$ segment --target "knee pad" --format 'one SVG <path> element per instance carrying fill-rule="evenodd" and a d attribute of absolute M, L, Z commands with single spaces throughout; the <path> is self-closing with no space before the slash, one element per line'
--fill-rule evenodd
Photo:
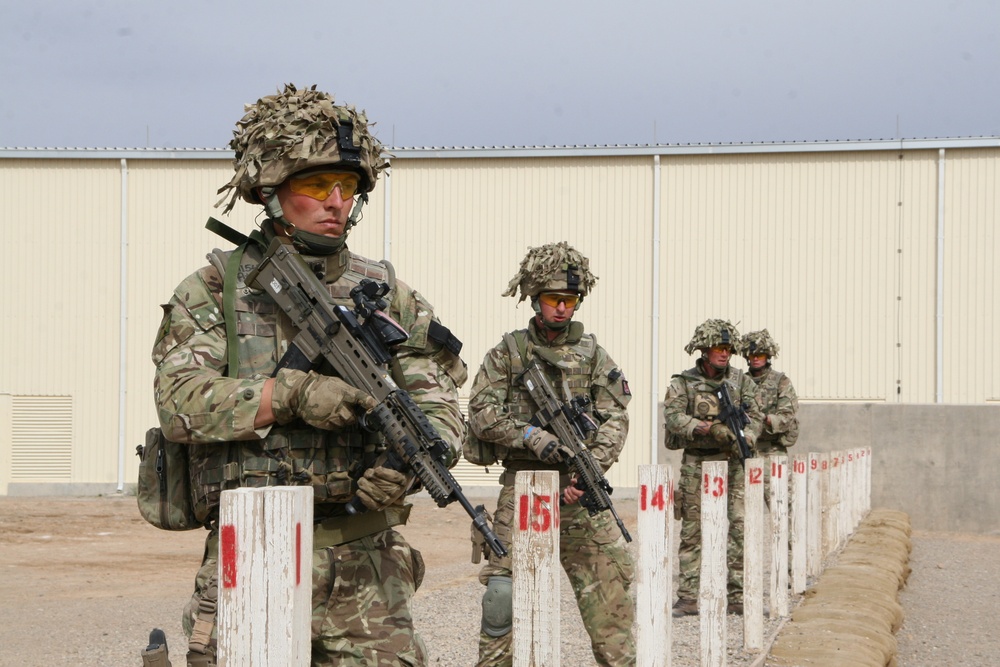
<path fill-rule="evenodd" d="M 482 607 L 482 631 L 490 637 L 500 637 L 509 633 L 512 628 L 512 578 L 508 576 L 490 576 L 487 582 L 487 589 L 483 596 Z"/>

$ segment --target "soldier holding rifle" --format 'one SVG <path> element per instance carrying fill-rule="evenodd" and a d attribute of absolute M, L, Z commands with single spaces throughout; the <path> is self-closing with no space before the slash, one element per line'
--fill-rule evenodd
<path fill-rule="evenodd" d="M 592 334 L 585 333 L 583 325 L 572 318 L 596 282 L 587 258 L 564 242 L 530 249 L 504 295 L 530 299 L 534 314 L 526 329 L 510 332 L 486 356 L 473 384 L 469 407 L 472 440 L 476 442 L 475 452 L 466 445 L 466 457 L 481 465 L 501 461 L 503 468 L 495 521 L 497 534 L 506 545 L 511 541 L 515 505 L 514 488 L 516 473 L 522 470 L 557 470 L 562 491 L 560 559 L 571 583 L 598 664 L 606 666 L 634 665 L 635 648 L 632 630 L 634 607 L 629 591 L 634 567 L 626 547 L 624 526 L 616 525 L 614 508 L 599 509 L 601 493 L 595 493 L 573 472 L 586 456 L 595 462 L 590 479 L 602 476 L 618 458 L 628 431 L 627 406 L 631 396 L 624 374 Z M 511 559 L 491 554 L 479 577 L 485 587 L 478 665 L 511 665 L 512 593 Z M 580 427 L 576 436 L 565 436 L 567 429 L 554 427 L 551 418 L 555 411 L 543 393 L 531 393 L 541 383 L 560 395 L 565 414 L 571 414 L 578 425 L 588 419 L 594 428 Z M 540 372 L 548 382 L 532 382 L 531 373 Z M 610 488 L 598 480 L 597 487 Z M 563 432 L 566 443 L 556 435 Z"/>
<path fill-rule="evenodd" d="M 681 520 L 681 532 L 678 553 L 680 571 L 678 598 L 673 607 L 674 617 L 697 614 L 701 558 L 701 464 L 705 461 L 729 461 L 728 508 L 729 529 L 727 551 L 728 578 L 727 595 L 729 613 L 743 614 L 743 562 L 744 474 L 737 433 L 724 420 L 727 411 L 720 401 L 720 388 L 725 384 L 733 406 L 743 408 L 748 419 L 742 432 L 751 450 L 760 433 L 762 416 L 756 400 L 756 386 L 750 377 L 730 365 L 731 355 L 738 350 L 740 335 L 731 322 L 711 318 L 698 326 L 684 350 L 690 355 L 697 349 L 701 354 L 694 367 L 673 377 L 664 400 L 665 431 L 667 449 L 683 449 L 680 483 L 675 501 L 675 511 Z"/>
<path fill-rule="evenodd" d="M 235 153 L 233 178 L 222 188 L 227 213 L 239 198 L 262 208 L 261 227 L 244 240 L 230 229 L 227 237 L 241 243 L 235 252 L 213 251 L 207 265 L 182 281 L 167 304 L 152 355 L 156 364 L 155 395 L 161 428 L 168 439 L 188 445 L 195 510 L 208 529 L 205 554 L 183 622 L 189 640 L 188 665 L 216 665 L 215 607 L 217 598 L 218 506 L 223 489 L 306 484 L 314 489 L 316 526 L 313 559 L 312 665 L 426 665 L 426 648 L 413 626 L 409 603 L 425 572 L 422 556 L 392 527 L 405 523 L 410 507 L 403 498 L 415 488 L 413 473 L 382 464 L 385 442 L 379 430 L 362 428 L 357 416 L 376 407 L 375 397 L 337 376 L 323 358 L 311 369 L 277 368 L 297 333 L 293 322 L 264 291 L 247 284 L 271 243 L 280 238 L 300 254 L 333 304 L 354 308 L 351 292 L 367 279 L 386 284 L 385 311 L 402 329 L 385 366 L 396 385 L 408 392 L 444 445 L 444 457 L 453 461 L 465 430 L 456 392 L 468 376 L 457 339 L 438 319 L 423 296 L 395 277 L 391 265 L 352 253 L 345 242 L 381 172 L 388 167 L 364 114 L 318 90 L 289 86 L 248 106 L 230 144 Z"/>

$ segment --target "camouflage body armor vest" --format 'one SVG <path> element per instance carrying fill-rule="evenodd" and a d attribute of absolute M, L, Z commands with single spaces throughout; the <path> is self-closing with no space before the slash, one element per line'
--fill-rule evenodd
<path fill-rule="evenodd" d="M 285 425 L 274 424 L 265 439 L 232 442 L 227 446 L 217 444 L 192 444 L 189 451 L 191 487 L 195 514 L 201 521 L 216 515 L 222 491 L 233 488 L 287 485 L 311 485 L 315 495 L 315 515 L 317 519 L 345 514 L 343 504 L 351 500 L 356 489 L 356 481 L 373 462 L 382 449 L 380 436 L 353 427 L 338 431 L 324 431 L 297 420 Z M 251 243 L 239 265 L 234 298 L 236 323 L 227 322 L 226 327 L 237 327 L 238 369 L 227 371 L 230 377 L 269 377 L 296 333 L 289 319 L 272 300 L 247 288 L 243 281 L 260 259 L 260 252 Z M 342 273 L 333 283 L 324 281 L 334 303 L 354 308 L 349 292 L 365 278 L 389 283 L 391 288 L 386 300 L 391 302 L 396 286 L 391 264 L 373 262 L 347 251 L 331 256 L 330 263 L 340 260 Z M 212 265 L 202 271 L 216 270 L 224 277 L 226 264 L 232 253 L 215 250 L 209 257 Z M 303 257 L 320 274 L 327 269 L 327 257 Z"/>
<path fill-rule="evenodd" d="M 686 414 L 702 421 L 716 422 L 721 411 L 718 398 L 714 392 L 724 381 L 729 387 L 733 403 L 739 403 L 745 400 L 741 390 L 743 371 L 730 366 L 721 378 L 710 379 L 704 376 L 699 369 L 695 367 L 675 376 L 683 379 L 687 397 L 687 407 Z M 709 435 L 696 436 L 690 442 L 676 435 L 671 435 L 667 442 L 667 449 L 683 449 L 694 455 L 709 455 L 723 451 L 723 446 Z"/>
<path fill-rule="evenodd" d="M 780 383 L 785 374 L 769 368 L 759 382 L 754 378 L 757 383 L 757 396 L 762 412 L 767 413 L 776 412 L 778 403 L 778 395 Z M 758 446 L 777 444 L 781 434 L 768 433 L 764 430 L 758 439 Z"/>
<path fill-rule="evenodd" d="M 526 387 L 520 382 L 514 382 L 524 369 L 524 364 L 534 358 L 538 359 L 538 365 L 563 401 L 583 395 L 592 400 L 592 367 L 597 348 L 596 337 L 592 334 L 583 334 L 575 341 L 556 349 L 536 345 L 531 341 L 527 329 L 512 332 L 505 337 L 511 357 L 511 373 L 506 402 L 510 414 L 520 421 L 530 422 L 537 408 Z M 524 448 L 508 449 L 503 459 L 505 467 L 511 470 L 549 468 L 540 462 L 531 450 Z M 553 468 L 563 470 L 567 466 L 559 465 Z M 570 396 L 564 395 L 567 388 Z M 530 462 L 529 466 L 520 462 Z"/>

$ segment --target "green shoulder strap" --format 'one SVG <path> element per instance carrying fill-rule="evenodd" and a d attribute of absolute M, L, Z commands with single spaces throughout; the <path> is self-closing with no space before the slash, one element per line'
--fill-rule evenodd
<path fill-rule="evenodd" d="M 236 288 L 239 276 L 239 270 L 246 248 L 252 244 L 264 245 L 263 235 L 255 229 L 249 236 L 245 235 L 211 216 L 206 223 L 206 228 L 235 244 L 237 248 L 233 251 L 227 261 L 223 278 L 223 316 L 226 323 L 227 341 L 227 377 L 236 378 L 239 370 L 238 329 L 238 321 L 235 310 Z"/>

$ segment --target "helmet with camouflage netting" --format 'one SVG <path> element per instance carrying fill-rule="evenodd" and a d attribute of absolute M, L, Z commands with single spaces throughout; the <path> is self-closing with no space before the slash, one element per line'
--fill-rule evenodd
<path fill-rule="evenodd" d="M 578 292 L 582 298 L 589 293 L 599 279 L 589 270 L 589 259 L 563 241 L 536 247 L 531 247 L 521 263 L 519 271 L 509 282 L 508 287 L 502 296 L 516 296 L 520 290 L 519 302 L 529 297 L 534 298 L 541 292 L 552 291 Z"/>
<path fill-rule="evenodd" d="M 730 345 L 735 353 L 740 353 L 740 335 L 737 329 L 729 321 L 720 319 L 710 319 L 697 326 L 691 340 L 684 348 L 687 353 L 691 354 L 697 349 L 704 349 L 719 345 Z"/>
<path fill-rule="evenodd" d="M 219 189 L 219 193 L 230 191 L 219 203 L 228 200 L 225 211 L 230 212 L 238 196 L 251 203 L 261 203 L 255 188 L 281 185 L 290 175 L 315 167 L 330 166 L 357 173 L 360 179 L 359 191 L 366 194 L 374 188 L 379 172 L 388 167 L 382 156 L 382 145 L 370 132 L 366 115 L 349 105 L 336 105 L 333 97 L 312 87 L 301 89 L 287 83 L 283 90 L 276 94 L 260 98 L 256 103 L 245 107 L 246 114 L 237 124 L 230 146 L 235 152 L 234 163 L 235 174 L 229 183 Z"/>
<path fill-rule="evenodd" d="M 776 357 L 780 348 L 769 333 L 767 329 L 762 330 L 748 333 L 741 340 L 742 354 L 746 356 L 753 354 L 764 354 L 770 357 Z"/>

